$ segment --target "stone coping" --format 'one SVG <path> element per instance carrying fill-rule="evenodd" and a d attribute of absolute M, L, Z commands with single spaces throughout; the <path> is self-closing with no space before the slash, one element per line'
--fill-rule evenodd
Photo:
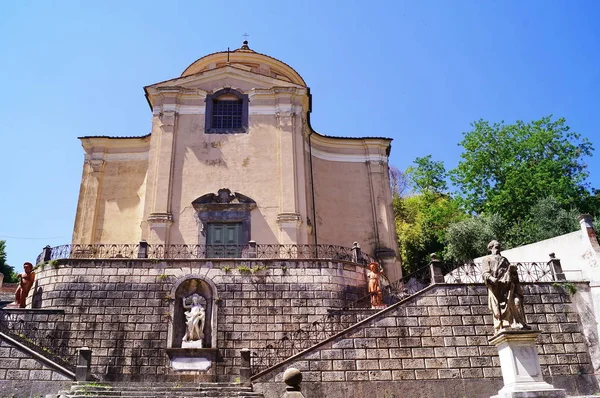
<path fill-rule="evenodd" d="M 267 266 L 271 263 L 285 263 L 285 267 L 296 268 L 329 268 L 329 264 L 335 264 L 340 263 L 353 266 L 357 268 L 367 269 L 367 265 L 340 259 L 306 258 L 225 258 L 203 259 L 143 259 L 110 258 L 106 259 L 58 259 L 58 266 L 49 267 L 55 269 L 61 265 L 76 265 L 80 263 L 86 263 L 87 266 L 92 267 L 101 266 L 97 263 L 115 263 L 128 264 L 122 268 L 134 268 L 133 265 L 141 264 L 154 266 L 155 265 L 167 263 L 217 263 L 215 264 L 236 262 L 237 263 L 262 263 Z M 298 266 L 297 263 L 311 263 Z M 281 266 L 275 266 L 277 269 Z"/>
<path fill-rule="evenodd" d="M 62 309 L 53 309 L 45 308 L 41 309 L 35 308 L 15 308 L 5 307 L 0 309 L 2 311 L 10 313 L 19 314 L 63 314 L 66 312 Z"/>

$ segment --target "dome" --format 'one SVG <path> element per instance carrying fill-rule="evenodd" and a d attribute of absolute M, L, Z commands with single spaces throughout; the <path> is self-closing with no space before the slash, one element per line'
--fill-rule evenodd
<path fill-rule="evenodd" d="M 226 66 L 227 65 L 296 84 L 306 87 L 306 84 L 302 77 L 291 67 L 285 63 L 272 57 L 251 50 L 248 46 L 248 42 L 244 41 L 242 46 L 235 50 L 218 52 L 207 55 L 195 61 L 183 71 L 181 77 L 187 76 Z"/>

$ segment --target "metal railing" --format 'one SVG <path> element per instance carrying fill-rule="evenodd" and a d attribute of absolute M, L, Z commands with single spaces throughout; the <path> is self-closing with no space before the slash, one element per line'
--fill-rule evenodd
<path fill-rule="evenodd" d="M 374 261 L 373 257 L 363 252 L 357 247 L 350 248 L 336 245 L 269 244 L 258 244 L 251 242 L 246 245 L 194 245 L 178 244 L 172 245 L 150 244 L 143 241 L 136 244 L 71 244 L 54 247 L 46 246 L 43 251 L 37 258 L 36 263 L 65 259 L 136 259 L 140 258 L 157 259 L 206 259 L 229 258 L 258 259 L 328 259 L 349 261 L 361 264 L 365 264 Z"/>
<path fill-rule="evenodd" d="M 307 325 L 285 335 L 279 339 L 268 344 L 264 347 L 252 351 L 251 358 L 251 374 L 255 375 L 266 369 L 327 339 L 346 329 L 372 314 L 349 313 L 351 309 L 366 309 L 370 308 L 370 302 L 371 292 L 348 304 L 341 309 L 330 309 L 327 314 Z"/>
<path fill-rule="evenodd" d="M 72 371 L 75 371 L 76 355 L 75 350 L 68 346 L 68 336 L 62 336 L 65 331 L 57 330 L 45 329 L 41 327 L 40 322 L 34 321 L 28 321 L 24 319 L 17 314 L 0 309 L 0 331 L 7 334 L 24 345 L 64 367 Z"/>
<path fill-rule="evenodd" d="M 520 282 L 548 282 L 556 280 L 554 271 L 551 266 L 551 262 L 519 262 L 511 264 L 516 264 Z M 444 282 L 449 283 L 483 283 L 481 264 L 475 263 L 471 263 L 457 267 L 450 272 L 444 275 Z"/>
<path fill-rule="evenodd" d="M 349 309 L 358 307 L 369 308 L 369 294 L 338 310 L 330 310 L 328 314 L 306 327 L 300 328 L 293 332 L 286 335 L 280 339 L 252 352 L 252 360 L 251 371 L 254 375 L 289 358 L 294 355 L 315 345 L 345 330 L 361 320 L 356 316 L 350 313 Z M 391 304 L 407 298 L 416 294 L 435 283 L 484 283 L 481 274 L 481 266 L 477 264 L 467 264 L 456 267 L 452 264 L 447 264 L 437 260 L 432 260 L 430 264 L 405 275 L 400 279 L 391 283 L 385 283 L 382 289 L 384 296 L 384 303 Z M 559 260 L 552 257 L 549 262 L 522 262 L 514 263 L 518 268 L 520 282 L 545 282 L 564 279 Z"/>

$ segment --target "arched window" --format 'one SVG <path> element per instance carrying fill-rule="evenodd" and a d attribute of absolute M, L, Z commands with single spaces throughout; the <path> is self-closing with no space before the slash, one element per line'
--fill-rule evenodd
<path fill-rule="evenodd" d="M 205 133 L 246 133 L 248 126 L 248 96 L 230 88 L 226 88 L 206 96 Z"/>

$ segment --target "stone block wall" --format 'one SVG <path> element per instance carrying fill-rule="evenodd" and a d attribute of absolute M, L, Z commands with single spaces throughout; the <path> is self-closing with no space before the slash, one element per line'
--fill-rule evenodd
<path fill-rule="evenodd" d="M 183 278 L 200 276 L 212 280 L 217 289 L 217 345 L 221 357 L 217 367 L 217 374 L 220 380 L 230 380 L 239 375 L 240 348 L 256 349 L 320 318 L 331 308 L 338 308 L 366 294 L 365 268 L 357 264 L 340 261 L 258 260 L 238 262 L 231 260 L 171 260 L 160 262 L 153 260 L 116 260 L 69 260 L 56 266 L 49 265 L 37 270 L 37 290 L 41 296 L 41 308 L 63 309 L 65 327 L 69 346 L 74 350 L 79 347 L 88 346 L 93 350 L 92 372 L 105 380 L 188 380 L 172 370 L 166 353 L 169 325 L 172 320 L 171 310 L 173 286 Z"/>
<path fill-rule="evenodd" d="M 43 396 L 46 394 L 56 393 L 62 389 L 66 389 L 72 382 L 72 380 L 54 369 L 49 367 L 26 352 L 8 343 L 0 335 L 0 397 L 18 397 Z"/>
<path fill-rule="evenodd" d="M 367 319 L 341 334 L 271 370 L 258 375 L 254 381 L 266 397 L 279 397 L 282 392 L 280 387 L 283 371 L 289 367 L 296 367 L 303 372 L 303 389 L 307 396 L 341 397 L 345 396 L 362 397 L 363 395 L 341 395 L 340 391 L 372 391 L 377 385 L 379 396 L 386 396 L 410 388 L 426 391 L 421 396 L 486 398 L 495 394 L 502 385 L 500 364 L 496 348 L 487 342 L 493 333 L 492 317 L 487 305 L 487 289 L 482 285 L 434 285 L 421 293 Z M 565 388 L 571 393 L 588 394 L 598 391 L 589 352 L 590 348 L 583 333 L 579 315 L 573 305 L 571 298 L 560 286 L 549 283 L 525 284 L 525 310 L 528 321 L 534 329 L 541 331 L 537 346 L 544 377 L 555 386 Z M 590 289 L 586 284 L 580 284 L 581 289 Z"/>

